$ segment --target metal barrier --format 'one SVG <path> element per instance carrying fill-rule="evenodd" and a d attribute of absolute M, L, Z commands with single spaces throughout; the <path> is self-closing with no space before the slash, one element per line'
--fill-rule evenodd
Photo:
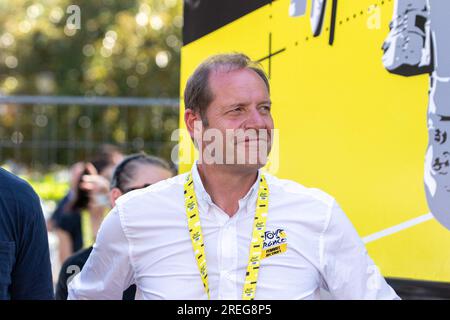
<path fill-rule="evenodd" d="M 48 167 L 55 164 L 64 165 L 70 165 L 77 161 L 89 159 L 100 144 L 109 143 L 120 146 L 126 154 L 143 150 L 151 154 L 169 158 L 173 144 L 170 140 L 170 134 L 178 127 L 179 99 L 93 97 L 53 96 L 0 96 L 0 163 L 10 160 L 37 168 L 42 167 Z"/>

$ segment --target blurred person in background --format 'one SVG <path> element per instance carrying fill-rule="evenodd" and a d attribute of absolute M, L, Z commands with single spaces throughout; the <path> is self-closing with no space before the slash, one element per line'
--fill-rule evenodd
<path fill-rule="evenodd" d="M 64 212 L 68 210 L 68 205 L 73 199 L 75 197 L 80 178 L 83 173 L 85 169 L 85 163 L 81 161 L 71 166 L 70 171 L 70 188 L 66 196 L 59 201 L 56 208 L 51 217 L 47 222 L 47 227 L 48 231 L 53 231 L 57 225 L 60 218 Z M 113 145 L 109 144 L 103 144 L 99 147 L 98 154 L 97 158 L 102 158 L 109 159 L 110 162 L 115 163 L 119 163 L 123 158 L 123 154 L 119 148 Z"/>
<path fill-rule="evenodd" d="M 45 226 L 45 222 L 39 198 L 29 184 L 0 167 L 0 300 L 39 299 L 54 299 L 48 240 Z"/>
<path fill-rule="evenodd" d="M 47 222 L 47 229 L 49 232 L 54 231 L 58 223 L 59 218 L 60 219 L 68 205 L 73 198 L 75 194 L 79 181 L 83 172 L 85 168 L 85 164 L 82 162 L 76 162 L 70 169 L 70 188 L 67 194 L 59 201 L 55 210 L 50 218 Z"/>
<path fill-rule="evenodd" d="M 94 158 L 92 162 L 84 163 L 75 167 L 73 171 L 73 180 L 77 182 L 72 187 L 65 199 L 62 200 L 59 206 L 61 211 L 56 210 L 55 214 L 60 215 L 54 220 L 56 227 L 56 232 L 59 242 L 59 258 L 61 262 L 65 261 L 70 255 L 82 248 L 89 248 L 93 243 L 97 232 L 103 218 L 110 209 L 110 205 L 108 195 L 112 174 L 115 167 L 123 158 L 123 155 L 117 147 L 110 145 L 102 145 Z"/>
<path fill-rule="evenodd" d="M 169 178 L 173 176 L 173 172 L 169 164 L 164 160 L 141 153 L 128 156 L 117 166 L 112 177 L 109 195 L 111 207 L 115 207 L 115 201 L 122 195 L 131 191 L 144 188 L 155 183 Z M 64 263 L 60 272 L 56 289 L 56 300 L 66 300 L 68 295 L 67 290 L 67 285 L 75 274 L 79 273 L 88 259 L 93 247 L 90 247 L 79 251 L 67 259 Z M 136 286 L 132 284 L 123 294 L 123 300 L 133 300 L 136 292 Z"/>

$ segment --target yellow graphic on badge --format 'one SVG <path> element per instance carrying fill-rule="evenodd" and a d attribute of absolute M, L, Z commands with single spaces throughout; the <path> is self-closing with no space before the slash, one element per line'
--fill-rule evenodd
<path fill-rule="evenodd" d="M 282 229 L 278 229 L 274 231 L 269 231 L 271 230 L 265 232 L 265 237 L 263 246 L 263 250 L 261 255 L 261 259 L 267 258 L 274 255 L 280 254 L 286 252 L 287 248 L 287 239 L 285 231 Z"/>

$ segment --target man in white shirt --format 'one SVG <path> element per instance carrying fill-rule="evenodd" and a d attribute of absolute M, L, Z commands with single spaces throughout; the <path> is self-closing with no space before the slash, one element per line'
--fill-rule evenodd
<path fill-rule="evenodd" d="M 224 54 L 210 57 L 198 67 L 188 81 L 185 92 L 185 118 L 186 126 L 199 150 L 200 158 L 192 167 L 192 171 L 161 182 L 142 190 L 134 191 L 120 198 L 100 229 L 94 249 L 82 272 L 74 278 L 69 287 L 69 299 L 120 299 L 123 291 L 133 283 L 137 285 L 138 299 L 319 299 L 320 289 L 326 289 L 334 299 L 398 299 L 396 293 L 385 281 L 369 256 L 356 231 L 333 198 L 320 190 L 308 188 L 288 180 L 282 180 L 261 171 L 271 146 L 273 123 L 268 80 L 262 69 L 243 54 Z M 212 148 L 213 142 L 205 137 L 209 129 L 223 144 Z M 246 133 L 246 135 L 227 135 L 229 131 Z"/>

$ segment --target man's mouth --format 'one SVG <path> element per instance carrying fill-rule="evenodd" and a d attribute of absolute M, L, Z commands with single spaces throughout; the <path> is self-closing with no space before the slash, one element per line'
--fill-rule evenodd
<path fill-rule="evenodd" d="M 268 141 L 264 139 L 254 139 L 246 138 L 243 140 L 236 141 L 235 145 L 236 144 L 245 143 L 251 144 L 249 143 L 265 144 L 269 142 Z"/>

